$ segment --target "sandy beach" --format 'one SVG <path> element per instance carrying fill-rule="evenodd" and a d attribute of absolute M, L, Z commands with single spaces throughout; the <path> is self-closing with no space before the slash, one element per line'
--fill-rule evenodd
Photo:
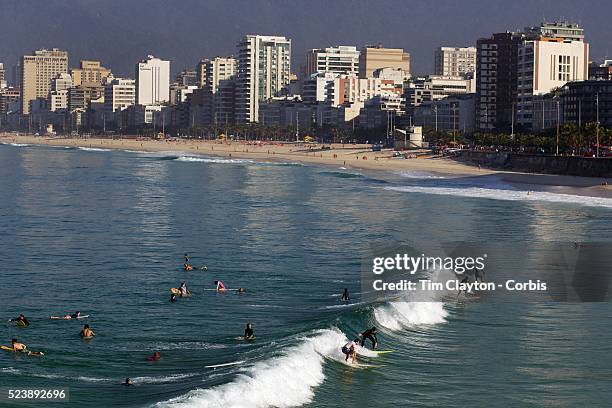
<path fill-rule="evenodd" d="M 451 159 L 438 157 L 402 158 L 394 158 L 391 151 L 372 152 L 369 145 L 324 145 L 330 149 L 322 150 L 319 144 L 302 144 L 271 142 L 172 139 L 160 141 L 156 140 L 129 138 L 116 139 L 51 137 L 6 133 L 0 135 L 0 142 L 39 145 L 80 147 L 158 152 L 165 151 L 264 161 L 287 161 L 308 164 L 350 168 L 378 172 L 424 171 L 451 177 L 474 177 L 492 175 L 498 175 L 503 181 L 515 184 L 538 186 L 538 188 L 554 187 L 558 193 L 561 189 L 570 194 L 601 196 L 612 196 L 612 185 L 601 185 L 606 179 L 559 175 L 520 173 L 481 168 L 460 163 Z"/>

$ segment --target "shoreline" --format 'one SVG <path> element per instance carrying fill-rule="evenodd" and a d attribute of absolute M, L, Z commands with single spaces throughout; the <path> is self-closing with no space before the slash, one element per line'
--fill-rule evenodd
<path fill-rule="evenodd" d="M 314 165 L 339 167 L 369 171 L 391 175 L 397 175 L 403 172 L 426 172 L 451 178 L 497 176 L 502 181 L 517 185 L 543 188 L 547 191 L 567 190 L 567 194 L 612 197 L 612 185 L 602 185 L 603 179 L 587 177 L 513 172 L 478 167 L 466 164 L 447 158 L 436 158 L 430 157 L 406 159 L 390 158 L 390 151 L 372 152 L 369 145 L 325 145 L 331 148 L 322 151 L 319 144 L 306 145 L 297 145 L 292 143 L 270 142 L 173 139 L 160 141 L 148 139 L 124 138 L 118 139 L 51 137 L 2 133 L 0 137 L 0 142 L 65 147 L 99 148 L 117 150 L 129 150 L 149 152 L 175 152 L 228 158 L 245 159 L 260 161 L 289 161 Z"/>

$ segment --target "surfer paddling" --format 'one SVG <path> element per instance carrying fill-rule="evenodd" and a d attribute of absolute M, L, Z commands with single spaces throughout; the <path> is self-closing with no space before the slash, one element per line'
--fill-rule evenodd
<path fill-rule="evenodd" d="M 76 313 L 66 315 L 62 317 L 63 316 L 51 316 L 51 319 L 63 319 L 68 320 L 73 319 L 77 319 L 81 318 L 81 312 L 79 311 L 74 312 Z"/>
<path fill-rule="evenodd" d="M 10 319 L 9 322 L 14 322 L 21 326 L 29 326 L 30 323 L 29 322 L 25 316 L 24 314 L 20 314 L 17 318 Z"/>

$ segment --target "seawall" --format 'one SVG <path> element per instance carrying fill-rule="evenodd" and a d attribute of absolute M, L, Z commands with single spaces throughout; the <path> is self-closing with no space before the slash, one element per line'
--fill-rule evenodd
<path fill-rule="evenodd" d="M 565 156 L 539 155 L 505 152 L 494 152 L 463 150 L 456 153 L 454 158 L 459 161 L 490 168 L 522 172 L 567 175 L 590 177 L 612 178 L 612 158 L 592 158 Z"/>

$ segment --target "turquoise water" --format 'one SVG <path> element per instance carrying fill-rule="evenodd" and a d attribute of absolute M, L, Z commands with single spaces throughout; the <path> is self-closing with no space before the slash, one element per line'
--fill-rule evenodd
<path fill-rule="evenodd" d="M 7 344 L 16 336 L 31 349 L 47 352 L 43 359 L 0 353 L 0 384 L 4 387 L 70 388 L 70 406 L 93 407 L 153 406 L 224 407 L 351 407 L 365 404 L 376 407 L 500 406 L 533 407 L 607 406 L 612 373 L 610 304 L 445 302 L 360 304 L 360 262 L 372 243 L 403 242 L 416 239 L 526 242 L 559 241 L 609 241 L 612 236 L 612 199 L 541 193 L 534 197 L 495 178 L 450 180 L 424 171 L 381 176 L 353 170 L 189 156 L 175 153 L 146 153 L 1 145 L 0 156 L 0 254 L 4 293 L 0 309 L 2 320 L 25 312 L 32 324 L 24 330 L 8 323 L 0 325 L 0 343 Z M 395 352 L 362 360 L 378 367 L 362 369 L 341 365 L 339 348 L 347 338 L 374 324 L 380 328 L 381 347 Z M 91 342 L 78 337 L 83 322 L 50 320 L 48 316 L 78 311 L 92 315 L 86 321 L 98 334 Z M 168 290 L 185 280 L 194 295 L 171 305 Z M 210 291 L 216 278 L 231 288 L 246 287 L 245 295 Z M 209 271 L 182 271 L 183 253 L 188 252 L 196 266 L 207 265 Z M 238 340 L 248 320 L 254 323 L 256 339 L 250 343 Z M 345 286 L 353 293 L 351 306 L 341 303 L 340 295 Z M 162 360 L 152 363 L 143 359 L 154 351 L 161 351 Z M 135 380 L 134 388 L 117 385 L 127 376 Z M 205 366 L 243 361 L 217 370 Z"/>

